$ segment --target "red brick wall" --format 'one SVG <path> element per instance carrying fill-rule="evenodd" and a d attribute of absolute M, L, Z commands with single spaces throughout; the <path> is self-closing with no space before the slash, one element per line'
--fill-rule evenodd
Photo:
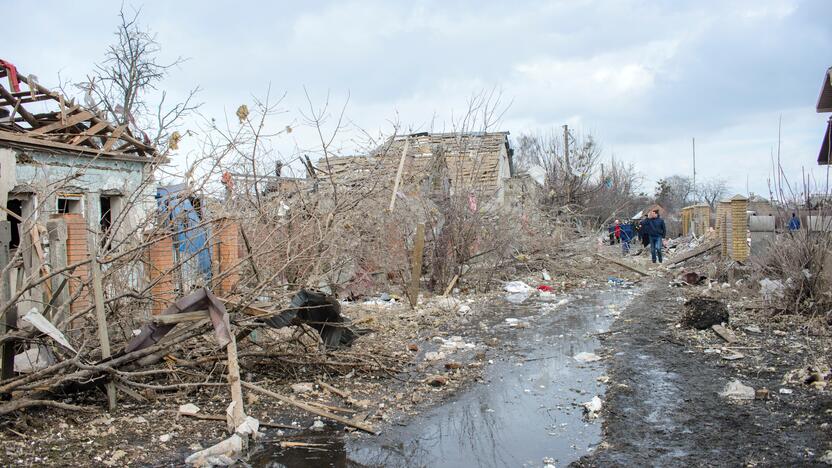
<path fill-rule="evenodd" d="M 171 236 L 167 236 L 158 239 L 150 245 L 147 252 L 148 278 L 152 285 L 151 287 L 152 305 L 151 310 L 153 315 L 158 315 L 170 305 L 176 298 L 174 275 L 173 269 L 174 263 L 173 241 Z"/>
<path fill-rule="evenodd" d="M 85 218 L 79 213 L 58 215 L 65 221 L 67 228 L 67 266 L 89 258 L 88 241 L 88 228 Z M 92 303 L 89 290 L 90 272 L 88 264 L 84 264 L 73 271 L 68 282 L 70 296 L 74 297 L 80 290 L 80 295 L 70 304 L 70 312 L 74 314 L 90 307 Z"/>
<path fill-rule="evenodd" d="M 218 275 L 224 275 L 219 283 L 215 283 L 215 289 L 218 294 L 225 294 L 232 290 L 239 281 L 240 277 L 238 264 L 241 258 L 239 250 L 240 246 L 239 223 L 228 219 L 224 219 L 218 221 L 214 226 L 214 236 L 213 262 L 215 263 L 214 272 Z"/>

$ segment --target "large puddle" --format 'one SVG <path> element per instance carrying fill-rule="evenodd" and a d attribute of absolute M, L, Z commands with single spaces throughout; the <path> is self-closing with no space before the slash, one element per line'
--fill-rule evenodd
<path fill-rule="evenodd" d="M 552 459 L 558 467 L 572 462 L 593 449 L 601 441 L 601 420 L 586 420 L 582 405 L 597 395 L 604 397 L 604 384 L 597 379 L 604 374 L 605 362 L 579 362 L 573 357 L 582 352 L 597 352 L 600 345 L 596 335 L 608 329 L 618 311 L 623 309 L 633 297 L 634 291 L 613 288 L 568 296 L 571 302 L 561 305 L 531 299 L 519 305 L 501 301 L 479 315 L 476 325 L 485 320 L 487 332 L 478 331 L 480 338 L 498 337 L 504 345 L 489 354 L 493 361 L 484 371 L 484 382 L 473 384 L 452 398 L 401 425 L 393 425 L 377 437 L 345 435 L 342 431 L 299 433 L 296 440 L 320 444 L 319 450 L 299 449 L 283 449 L 269 442 L 248 461 L 254 466 L 289 467 L 401 466 L 464 467 L 540 466 L 545 458 Z M 509 317 L 528 322 L 529 328 L 511 328 L 504 320 Z"/>

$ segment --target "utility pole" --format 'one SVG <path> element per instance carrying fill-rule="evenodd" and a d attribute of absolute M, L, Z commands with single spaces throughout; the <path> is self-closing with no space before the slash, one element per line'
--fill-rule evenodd
<path fill-rule="evenodd" d="M 696 190 L 696 169 L 695 148 L 695 138 L 692 138 L 692 145 L 693 167 L 693 179 L 692 181 L 693 189 Z"/>
<path fill-rule="evenodd" d="M 564 156 L 567 173 L 565 178 L 568 183 L 566 185 L 567 204 L 571 203 L 572 180 L 572 173 L 570 160 L 569 155 L 569 140 L 568 125 L 563 125 L 564 133 Z"/>

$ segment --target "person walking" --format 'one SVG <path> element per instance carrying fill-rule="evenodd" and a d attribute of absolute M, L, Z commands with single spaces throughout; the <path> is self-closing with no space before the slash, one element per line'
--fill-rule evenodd
<path fill-rule="evenodd" d="M 642 245 L 645 250 L 649 244 L 649 236 L 647 233 L 646 223 L 648 220 L 648 214 L 644 214 L 642 219 L 639 223 L 639 235 L 641 239 Z"/>
<path fill-rule="evenodd" d="M 649 213 L 649 217 L 645 224 L 646 231 L 648 235 L 651 249 L 651 254 L 652 262 L 654 263 L 658 262 L 663 264 L 662 245 L 663 239 L 666 235 L 666 228 L 664 220 L 660 217 L 658 208 Z"/>
<path fill-rule="evenodd" d="M 621 227 L 620 234 L 621 243 L 622 251 L 622 255 L 625 256 L 630 252 L 630 243 L 631 235 L 629 230 L 633 226 L 629 226 L 625 227 Z"/>
<path fill-rule="evenodd" d="M 801 226 L 800 220 L 796 215 L 795 213 L 792 213 L 792 216 L 788 224 L 788 229 L 790 233 L 792 233 L 799 230 Z"/>

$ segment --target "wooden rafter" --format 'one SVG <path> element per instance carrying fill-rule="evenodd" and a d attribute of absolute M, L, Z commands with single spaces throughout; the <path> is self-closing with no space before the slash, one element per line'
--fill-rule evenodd
<path fill-rule="evenodd" d="M 27 75 L 19 72 L 18 79 L 23 90 L 12 92 L 0 83 L 0 140 L 20 144 L 24 143 L 63 149 L 76 148 L 82 152 L 116 156 L 139 157 L 156 157 L 155 149 L 134 137 L 127 125 L 113 125 L 92 110 L 87 109 L 29 79 Z M 52 100 L 54 111 L 36 114 L 27 109 L 25 105 Z M 6 76 L 6 70 L 0 66 L 0 78 Z"/>

